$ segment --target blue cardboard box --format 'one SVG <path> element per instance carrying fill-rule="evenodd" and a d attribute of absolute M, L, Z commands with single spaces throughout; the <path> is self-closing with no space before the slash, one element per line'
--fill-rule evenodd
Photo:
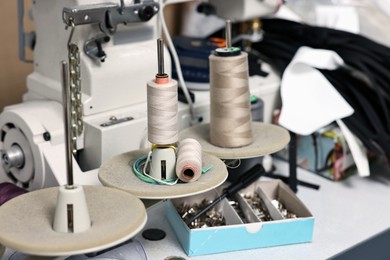
<path fill-rule="evenodd" d="M 239 193 L 237 200 L 241 200 L 245 195 L 249 194 L 258 193 L 266 205 L 269 212 L 273 219 L 273 221 L 261 222 L 247 205 L 242 205 L 242 209 L 250 223 L 244 223 L 226 199 L 220 203 L 217 210 L 221 212 L 225 216 L 226 225 L 222 226 L 192 229 L 186 225 L 175 208 L 186 203 L 190 203 L 198 202 L 204 199 L 215 198 L 219 192 L 213 191 L 190 197 L 167 201 L 166 216 L 181 245 L 188 256 L 195 256 L 241 250 L 301 243 L 311 242 L 314 225 L 314 218 L 307 208 L 283 182 L 279 181 L 258 181 Z M 285 219 L 271 201 L 277 198 L 288 210 L 296 214 L 298 218 L 293 218 Z M 241 205 L 246 203 L 242 200 Z"/>

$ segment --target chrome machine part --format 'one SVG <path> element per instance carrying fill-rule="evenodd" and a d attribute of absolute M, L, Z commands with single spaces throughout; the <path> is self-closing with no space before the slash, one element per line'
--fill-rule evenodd
<path fill-rule="evenodd" d="M 103 43 L 107 43 L 110 39 L 110 37 L 106 35 L 101 35 L 99 36 L 86 41 L 84 45 L 84 52 L 90 57 L 94 59 L 98 59 L 102 62 L 104 62 L 106 58 L 106 54 L 102 46 Z"/>
<path fill-rule="evenodd" d="M 78 47 L 76 43 L 72 42 L 72 39 L 74 34 L 75 26 L 72 20 L 68 23 L 71 27 L 71 30 L 68 41 L 68 53 L 69 65 L 65 65 L 69 72 L 66 73 L 62 71 L 62 85 L 65 86 L 69 86 L 69 96 L 71 101 L 70 108 L 70 117 L 72 134 L 73 138 L 71 139 L 72 145 L 72 153 L 76 155 L 77 149 L 77 137 L 82 135 L 84 129 L 83 116 L 83 110 L 81 86 L 80 52 Z M 62 70 L 66 68 L 62 64 Z M 65 89 L 61 92 L 65 95 Z M 65 102 L 65 98 L 63 96 L 63 102 Z M 65 117 L 67 116 L 65 113 Z"/>
<path fill-rule="evenodd" d="M 5 170 L 7 175 L 13 182 L 19 186 L 26 188 L 29 186 L 29 182 L 33 179 L 34 175 L 34 164 L 32 152 L 29 143 L 21 129 L 12 124 L 7 124 L 1 128 L 1 134 L 2 138 L 1 141 L 3 145 L 2 156 L 2 165 Z"/>
<path fill-rule="evenodd" d="M 70 43 L 68 48 L 69 54 L 69 74 L 70 92 L 72 103 L 72 113 L 71 111 L 72 119 L 72 132 L 74 137 L 80 136 L 83 132 L 84 125 L 83 124 L 83 106 L 81 98 L 82 96 L 81 89 L 80 66 L 80 52 L 78 46 L 74 43 Z M 77 152 L 77 138 L 72 139 L 73 145 L 73 153 Z"/>
<path fill-rule="evenodd" d="M 24 165 L 25 160 L 24 159 L 24 155 L 23 151 L 19 145 L 17 144 L 13 144 L 8 151 L 2 151 L 2 158 L 3 166 L 7 169 L 9 169 L 13 167 L 18 168 L 22 168 Z"/>

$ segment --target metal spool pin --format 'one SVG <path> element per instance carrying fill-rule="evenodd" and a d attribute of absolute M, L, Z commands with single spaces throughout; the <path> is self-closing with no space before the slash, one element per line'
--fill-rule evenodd
<path fill-rule="evenodd" d="M 225 47 L 215 49 L 214 55 L 218 56 L 227 57 L 237 56 L 241 54 L 241 49 L 237 47 L 233 47 L 232 44 L 232 24 L 231 20 L 227 19 L 226 21 L 225 19 L 225 40 L 226 44 Z"/>
<path fill-rule="evenodd" d="M 157 41 L 157 45 L 158 59 L 158 73 L 159 75 L 163 75 L 165 74 L 164 71 L 164 43 L 162 39 L 160 37 Z"/>
<path fill-rule="evenodd" d="M 59 188 L 57 196 L 57 201 L 53 224 L 53 229 L 58 232 L 67 233 L 78 233 L 83 232 L 91 228 L 91 221 L 83 187 L 79 185 L 74 185 L 73 166 L 72 161 L 75 151 L 73 148 L 73 138 L 76 138 L 73 133 L 72 128 L 72 115 L 71 90 L 69 64 L 65 61 L 61 61 L 61 68 L 63 91 L 64 123 L 65 136 L 66 154 L 66 162 L 67 184 Z"/>
<path fill-rule="evenodd" d="M 73 155 L 72 146 L 73 135 L 72 133 L 71 110 L 72 112 L 71 105 L 71 99 L 69 73 L 69 66 L 66 61 L 62 61 L 61 66 L 62 64 L 62 74 L 63 96 L 64 113 L 65 131 L 66 155 L 66 162 L 67 182 L 66 189 L 73 189 L 74 184 L 73 177 L 73 168 L 72 159 Z"/>
<path fill-rule="evenodd" d="M 226 48 L 229 49 L 232 47 L 231 36 L 231 22 L 228 18 L 225 22 L 225 34 Z"/>
<path fill-rule="evenodd" d="M 163 39 L 159 38 L 157 40 L 157 50 L 158 68 L 158 72 L 156 75 L 156 77 L 157 83 L 162 84 L 168 83 L 168 73 L 167 75 L 164 71 L 164 43 Z"/>

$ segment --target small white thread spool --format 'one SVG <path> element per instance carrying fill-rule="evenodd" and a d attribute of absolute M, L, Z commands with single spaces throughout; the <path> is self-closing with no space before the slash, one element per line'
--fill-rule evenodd
<path fill-rule="evenodd" d="M 179 144 L 177 154 L 176 170 L 176 174 L 179 179 L 184 182 L 193 182 L 199 179 L 202 173 L 202 149 L 200 144 L 197 140 L 190 138 L 182 140 Z"/>
<path fill-rule="evenodd" d="M 148 139 L 152 144 L 163 145 L 168 145 L 176 143 L 178 140 L 178 118 L 177 120 L 178 108 L 177 81 L 168 78 L 166 83 L 157 83 L 153 80 L 147 83 L 147 95 L 148 135 Z"/>
<path fill-rule="evenodd" d="M 234 56 L 218 56 L 213 54 L 209 56 L 210 68 L 210 140 L 213 145 L 226 148 L 232 148 L 245 146 L 252 143 L 252 125 L 250 99 L 249 86 L 249 79 L 247 53 L 243 52 Z"/>

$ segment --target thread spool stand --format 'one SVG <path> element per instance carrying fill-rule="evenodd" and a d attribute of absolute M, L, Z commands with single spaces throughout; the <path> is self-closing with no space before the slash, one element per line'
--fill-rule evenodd
<path fill-rule="evenodd" d="M 118 155 L 103 163 L 99 170 L 98 176 L 103 185 L 128 192 L 142 199 L 148 199 L 152 200 L 163 199 L 168 199 L 185 197 L 202 193 L 220 186 L 227 178 L 228 174 L 225 164 L 217 157 L 203 153 L 202 158 L 203 167 L 213 166 L 211 170 L 205 174 L 204 174 L 196 181 L 189 183 L 178 183 L 172 186 L 149 184 L 139 179 L 134 173 L 130 165 L 137 159 L 148 153 L 148 149 L 142 149 L 129 152 Z"/>
<path fill-rule="evenodd" d="M 145 206 L 139 199 L 129 193 L 101 186 L 78 186 L 73 184 L 72 153 L 68 144 L 66 160 L 68 179 L 68 184 L 63 187 L 48 188 L 30 192 L 19 196 L 9 201 L 0 207 L 0 244 L 23 253 L 35 256 L 65 256 L 95 252 L 112 247 L 133 237 L 145 226 L 147 218 Z M 70 88 L 68 78 L 68 70 L 67 62 L 62 62 L 62 71 L 64 90 Z M 67 145 L 72 139 L 71 131 L 67 131 L 70 121 L 65 115 L 65 127 Z M 70 112 L 70 95 L 64 94 L 67 100 L 64 104 L 64 112 Z"/>
<path fill-rule="evenodd" d="M 163 179 L 161 174 L 163 171 L 168 175 L 172 176 L 172 171 L 176 174 L 176 168 L 169 170 L 167 166 L 176 164 L 176 153 L 170 154 L 172 147 L 178 142 L 177 117 L 177 84 L 174 80 L 169 79 L 163 68 L 163 49 L 162 40 L 158 38 L 158 72 L 154 80 L 147 82 L 148 98 L 148 139 L 153 145 L 151 151 L 146 149 L 133 151 L 115 156 L 111 159 L 106 161 L 101 165 L 98 175 L 99 179 L 103 185 L 125 191 L 135 195 L 140 198 L 153 200 L 158 199 L 167 199 L 184 197 L 197 194 L 202 193 L 215 188 L 222 184 L 227 178 L 228 173 L 224 163 L 216 157 L 202 152 L 201 156 L 202 168 L 212 166 L 212 169 L 205 174 L 202 174 L 196 181 L 183 183 L 179 182 L 174 185 L 158 185 L 145 182 L 139 179 L 134 172 L 132 165 L 138 159 L 146 155 L 152 154 L 152 160 L 149 176 L 162 183 Z M 158 166 L 164 162 L 164 167 Z"/>
<path fill-rule="evenodd" d="M 145 208 L 142 202 L 137 198 L 125 192 L 105 187 L 97 186 L 83 186 L 92 224 L 90 228 L 83 232 L 77 233 L 64 233 L 55 231 L 52 226 L 57 201 L 58 187 L 38 190 L 21 195 L 9 201 L 0 207 L 0 244 L 26 254 L 38 256 L 64 256 L 96 252 L 119 244 L 133 237 L 143 228 L 146 223 L 147 217 Z"/>
<path fill-rule="evenodd" d="M 248 82 L 243 80 L 245 71 L 243 68 L 248 66 L 242 62 L 247 57 L 241 53 L 240 49 L 231 46 L 231 24 L 228 19 L 226 22 L 226 47 L 217 49 L 214 54 L 210 55 L 210 68 L 214 70 L 210 72 L 210 83 L 211 109 L 210 124 L 204 124 L 198 125 L 182 130 L 179 134 L 179 140 L 190 138 L 194 138 L 201 144 L 203 151 L 207 153 L 223 159 L 246 159 L 258 157 L 274 153 L 282 149 L 289 143 L 290 139 L 288 131 L 280 127 L 275 125 L 257 122 L 252 122 L 250 118 L 249 89 Z M 240 60 L 241 64 L 236 64 L 230 69 L 225 66 L 229 62 L 233 64 L 236 60 Z M 239 95 L 247 99 L 243 101 L 235 97 Z M 235 69 L 240 66 L 241 70 Z M 239 130 L 234 132 L 235 128 Z M 231 127 L 234 123 L 235 127 Z M 245 131 L 246 135 L 242 135 Z M 236 76 L 240 73 L 239 77 Z"/>

